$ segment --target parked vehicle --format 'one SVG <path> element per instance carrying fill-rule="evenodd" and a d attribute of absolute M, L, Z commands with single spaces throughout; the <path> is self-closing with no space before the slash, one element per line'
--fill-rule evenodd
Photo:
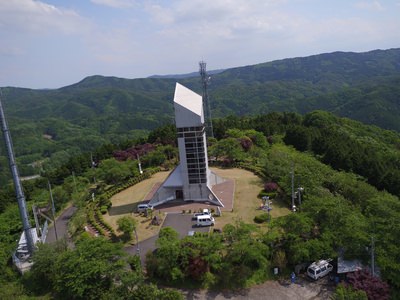
<path fill-rule="evenodd" d="M 137 207 L 136 211 L 139 213 L 145 212 L 149 209 L 153 210 L 153 206 L 152 206 L 148 204 L 139 204 Z"/>
<path fill-rule="evenodd" d="M 206 215 L 211 216 L 211 212 L 207 209 L 203 209 L 202 212 L 195 213 L 193 216 L 193 219 L 195 219 L 199 216 L 201 216 Z"/>
<path fill-rule="evenodd" d="M 327 259 L 329 260 L 320 260 L 316 262 L 313 262 L 307 269 L 307 275 L 311 278 L 315 280 L 317 280 L 331 272 L 333 270 L 333 266 L 330 263 L 331 259 Z"/>
<path fill-rule="evenodd" d="M 198 217 L 197 215 L 196 225 L 199 226 L 214 226 L 214 222 L 215 222 L 213 217 L 209 215 L 199 215 Z"/>

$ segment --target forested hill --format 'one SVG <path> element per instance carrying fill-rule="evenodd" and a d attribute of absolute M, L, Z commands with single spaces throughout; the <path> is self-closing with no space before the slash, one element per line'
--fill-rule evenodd
<path fill-rule="evenodd" d="M 212 76 L 210 87 L 211 104 L 213 117 L 220 117 L 232 114 L 237 115 L 263 114 L 275 111 L 285 111 L 298 112 L 302 114 L 318 109 L 324 110 L 385 128 L 400 131 L 400 49 L 392 49 L 358 53 L 338 52 L 276 61 L 250 66 L 233 68 Z M 162 124 L 173 122 L 173 110 L 172 101 L 175 81 L 178 81 L 201 94 L 200 78 L 161 78 L 125 79 L 113 77 L 91 76 L 78 83 L 55 90 L 36 90 L 8 87 L 2 89 L 4 107 L 9 121 L 17 155 L 24 164 L 57 154 L 57 160 L 63 160 L 72 152 L 87 151 L 110 141 L 114 143 L 142 135 Z"/>
<path fill-rule="evenodd" d="M 340 116 L 344 116 L 389 129 L 400 130 L 400 120 L 397 116 L 399 111 L 400 103 L 400 49 L 393 49 L 384 51 L 379 50 L 363 53 L 350 53 L 338 52 L 301 58 L 288 59 L 228 70 L 218 76 L 214 76 L 212 82 L 212 98 L 215 109 L 220 114 L 245 114 L 264 113 L 272 111 L 291 111 L 303 113 L 318 109 L 330 111 Z"/>

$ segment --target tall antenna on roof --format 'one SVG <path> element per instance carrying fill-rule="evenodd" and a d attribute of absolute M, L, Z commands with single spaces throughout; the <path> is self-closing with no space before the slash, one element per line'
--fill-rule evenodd
<path fill-rule="evenodd" d="M 211 77 L 208 76 L 206 69 L 206 62 L 200 60 L 199 65 L 200 69 L 199 70 L 201 76 L 203 92 L 203 106 L 205 114 L 205 119 L 207 135 L 210 137 L 214 137 L 213 130 L 212 120 L 211 116 L 210 101 L 208 94 L 207 88 Z"/>
<path fill-rule="evenodd" d="M 26 239 L 29 254 L 32 255 L 34 251 L 34 243 L 31 231 L 31 225 L 30 225 L 27 212 L 25 196 L 22 187 L 15 159 L 11 137 L 6 120 L 2 105 L 1 98 L 2 94 L 0 88 L 0 112 L 1 126 L 7 150 L 9 161 L 9 165 L 12 175 L 17 199 L 21 218 Z"/>

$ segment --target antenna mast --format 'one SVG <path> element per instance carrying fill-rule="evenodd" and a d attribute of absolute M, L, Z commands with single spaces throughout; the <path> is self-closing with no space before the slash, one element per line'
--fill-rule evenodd
<path fill-rule="evenodd" d="M 21 218 L 26 239 L 27 243 L 28 250 L 30 255 L 32 255 L 34 251 L 34 245 L 33 238 L 31 232 L 31 225 L 30 225 L 27 212 L 25 196 L 22 187 L 20 180 L 18 171 L 15 159 L 11 137 L 6 120 L 2 105 L 1 98 L 2 94 L 0 89 L 0 113 L 1 125 L 6 146 L 9 160 L 9 164 L 13 179 L 17 199 Z"/>
<path fill-rule="evenodd" d="M 201 76 L 203 92 L 202 99 L 203 97 L 203 106 L 205 114 L 205 120 L 207 132 L 209 137 L 214 137 L 213 130 L 212 120 L 211 116 L 210 101 L 208 94 L 207 88 L 209 83 L 210 78 L 207 73 L 206 70 L 206 62 L 200 60 L 199 65 L 200 69 L 199 70 Z"/>

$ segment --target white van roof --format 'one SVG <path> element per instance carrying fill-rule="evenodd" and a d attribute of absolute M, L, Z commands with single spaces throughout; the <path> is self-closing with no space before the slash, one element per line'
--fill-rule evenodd
<path fill-rule="evenodd" d="M 201 215 L 197 216 L 197 219 L 211 219 L 213 218 L 209 215 Z"/>

